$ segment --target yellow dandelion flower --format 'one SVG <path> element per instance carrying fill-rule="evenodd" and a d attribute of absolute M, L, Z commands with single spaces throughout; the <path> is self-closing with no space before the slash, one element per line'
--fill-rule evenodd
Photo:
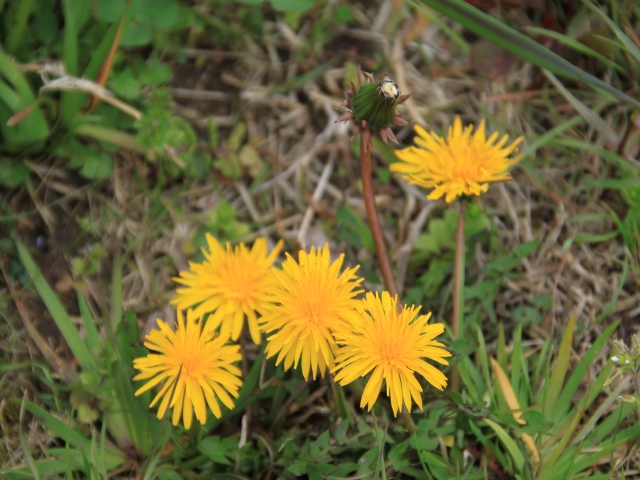
<path fill-rule="evenodd" d="M 485 124 L 484 119 L 473 135 L 473 125 L 462 128 L 461 118 L 457 116 L 453 126 L 449 128 L 446 140 L 434 133 L 425 131 L 421 126 L 415 126 L 415 130 L 418 135 L 415 140 L 416 145 L 396 152 L 400 162 L 392 164 L 389 168 L 411 183 L 434 190 L 427 197 L 433 201 L 444 196 L 448 204 L 461 195 L 477 195 L 488 190 L 489 183 L 511 180 L 508 168 L 515 164 L 521 159 L 522 155 L 511 157 L 517 150 L 518 145 L 523 141 L 524 137 L 517 138 L 510 145 L 506 145 L 509 139 L 506 134 L 497 142 L 499 135 L 496 131 L 487 139 L 485 133 Z"/>
<path fill-rule="evenodd" d="M 202 424 L 206 423 L 206 402 L 216 418 L 220 418 L 222 413 L 218 400 L 231 409 L 234 405 L 233 397 L 237 398 L 239 389 L 242 383 L 240 370 L 233 364 L 241 359 L 239 345 L 226 345 L 226 338 L 215 336 L 213 331 L 204 332 L 199 318 L 189 309 L 186 321 L 179 310 L 177 317 L 177 327 L 175 332 L 164 322 L 158 319 L 159 330 L 154 329 L 146 337 L 145 346 L 150 350 L 156 352 L 134 360 L 133 367 L 141 371 L 132 380 L 150 380 L 135 392 L 136 397 L 164 381 L 164 383 L 150 405 L 151 408 L 162 398 L 157 416 L 162 419 L 168 406 L 173 408 L 172 423 L 177 426 L 182 416 L 185 428 L 190 429 L 194 410 L 197 420 Z"/>
<path fill-rule="evenodd" d="M 278 354 L 276 365 L 284 361 L 284 367 L 287 371 L 293 365 L 296 369 L 301 359 L 301 368 L 304 378 L 308 380 L 310 369 L 315 380 L 318 370 L 323 377 L 325 370 L 333 367 L 335 353 L 337 349 L 333 335 L 335 331 L 354 321 L 358 321 L 354 297 L 363 291 L 358 289 L 363 279 L 356 277 L 357 266 L 340 272 L 344 259 L 344 254 L 331 263 L 329 246 L 325 245 L 324 249 L 311 249 L 309 254 L 300 251 L 298 264 L 289 254 L 282 266 L 282 270 L 274 269 L 273 274 L 278 283 L 271 296 L 271 303 L 264 306 L 264 312 L 259 321 L 266 334 L 272 333 L 267 339 L 266 353 L 268 358 Z"/>
<path fill-rule="evenodd" d="M 431 313 L 416 317 L 421 307 L 405 307 L 399 314 L 396 307 L 397 297 L 393 298 L 385 290 L 381 296 L 368 292 L 359 305 L 359 322 L 352 332 L 344 331 L 336 334 L 336 341 L 340 346 L 332 373 L 338 372 L 334 379 L 342 385 L 346 385 L 372 372 L 364 390 L 361 401 L 361 408 L 367 405 L 369 411 L 377 399 L 384 379 L 386 383 L 386 393 L 390 398 L 394 417 L 404 404 L 410 412 L 412 400 L 422 409 L 421 386 L 416 378 L 416 374 L 420 375 L 440 391 L 447 385 L 447 378 L 442 372 L 424 360 L 429 359 L 444 365 L 449 365 L 444 358 L 451 356 L 442 343 L 432 340 L 444 331 L 444 324 L 428 324 Z"/>
<path fill-rule="evenodd" d="M 213 236 L 207 234 L 208 249 L 202 248 L 206 259 L 200 264 L 189 262 L 190 270 L 181 272 L 179 277 L 173 277 L 176 282 L 187 287 L 177 289 L 177 296 L 170 302 L 180 310 L 194 307 L 194 315 L 199 316 L 214 312 L 207 320 L 206 329 L 217 329 L 221 324 L 220 333 L 221 337 L 229 337 L 234 341 L 239 338 L 246 315 L 251 338 L 257 345 L 261 342 L 257 316 L 264 298 L 272 289 L 275 283 L 270 271 L 272 265 L 284 244 L 281 240 L 267 256 L 267 241 L 263 238 L 257 239 L 250 251 L 243 242 L 233 249 L 228 242 L 225 250 Z"/>

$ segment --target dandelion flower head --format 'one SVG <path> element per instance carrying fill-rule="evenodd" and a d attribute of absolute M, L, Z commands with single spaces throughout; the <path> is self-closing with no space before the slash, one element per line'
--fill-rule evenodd
<path fill-rule="evenodd" d="M 509 138 L 506 134 L 498 140 L 499 135 L 496 131 L 486 139 L 484 119 L 474 133 L 472 124 L 463 128 L 461 118 L 457 116 L 445 139 L 432 132 L 428 132 L 419 126 L 414 126 L 417 136 L 415 140 L 416 145 L 397 151 L 396 154 L 401 161 L 391 165 L 390 169 L 409 182 L 433 190 L 427 197 L 433 201 L 444 196 L 448 204 L 461 195 L 477 195 L 487 191 L 490 183 L 510 180 L 511 176 L 507 170 L 521 159 L 522 155 L 512 156 L 517 150 L 524 137 L 519 137 L 508 145 Z"/>
<path fill-rule="evenodd" d="M 175 281 L 185 287 L 177 289 L 177 296 L 170 302 L 179 309 L 194 308 L 196 317 L 207 313 L 214 312 L 207 320 L 206 329 L 216 329 L 220 326 L 220 335 L 235 340 L 239 338 L 246 316 L 251 337 L 256 344 L 260 344 L 260 332 L 257 318 L 264 298 L 274 285 L 274 280 L 270 270 L 283 245 L 281 240 L 267 256 L 267 241 L 263 238 L 257 239 L 250 250 L 242 243 L 232 248 L 229 242 L 224 249 L 213 236 L 206 234 L 208 248 L 203 248 L 205 259 L 201 264 L 189 262 L 190 270 L 181 272 L 179 277 L 174 277 Z"/>
<path fill-rule="evenodd" d="M 241 359 L 239 345 L 227 345 L 225 338 L 215 335 L 211 330 L 203 332 L 202 323 L 192 310 L 188 311 L 186 320 L 178 309 L 176 330 L 174 331 L 163 321 L 157 320 L 159 329 L 152 330 L 146 337 L 145 346 L 154 353 L 134 360 L 134 368 L 141 371 L 132 380 L 149 380 L 135 392 L 136 397 L 163 382 L 162 386 L 150 405 L 151 408 L 161 399 L 157 416 L 162 419 L 168 407 L 173 408 L 172 421 L 173 425 L 178 425 L 182 416 L 185 428 L 190 429 L 194 411 L 197 420 L 202 424 L 206 423 L 206 404 L 210 408 L 216 418 L 220 418 L 222 413 L 218 400 L 227 407 L 231 409 L 234 405 L 233 397 L 237 398 L 242 383 L 240 370 L 233 364 Z"/>
<path fill-rule="evenodd" d="M 334 380 L 344 386 L 361 377 L 371 373 L 361 399 L 361 409 L 365 406 L 370 410 L 377 399 L 384 380 L 386 384 L 386 393 L 390 398 L 394 416 L 404 405 L 411 411 L 412 400 L 422 409 L 421 386 L 415 374 L 422 376 L 437 389 L 443 390 L 447 383 L 447 378 L 442 372 L 424 360 L 428 359 L 444 365 L 449 365 L 444 358 L 451 356 L 442 343 L 433 340 L 444 331 L 444 324 L 427 324 L 431 314 L 418 315 L 420 307 L 405 307 L 400 314 L 397 309 L 397 297 L 392 298 L 388 292 L 384 291 L 381 296 L 368 292 L 365 299 L 359 302 L 359 324 L 352 332 L 344 331 L 336 334 L 336 341 L 340 346 L 332 373 L 337 372 Z"/>
<path fill-rule="evenodd" d="M 278 282 L 271 296 L 271 302 L 265 306 L 263 315 L 260 319 L 262 329 L 268 334 L 266 350 L 267 358 L 277 355 L 276 365 L 284 361 L 284 367 L 286 371 L 293 365 L 296 369 L 300 361 L 304 378 L 308 379 L 310 370 L 315 380 L 318 370 L 323 377 L 325 370 L 333 367 L 335 353 L 337 349 L 333 335 L 338 330 L 357 320 L 356 301 L 354 297 L 363 291 L 359 289 L 362 279 L 356 276 L 356 272 L 359 267 L 349 268 L 340 273 L 344 258 L 344 254 L 332 263 L 329 248 L 326 244 L 322 249 L 311 248 L 310 253 L 300 252 L 298 263 L 289 254 L 282 265 L 282 270 L 274 269 L 273 274 Z"/>

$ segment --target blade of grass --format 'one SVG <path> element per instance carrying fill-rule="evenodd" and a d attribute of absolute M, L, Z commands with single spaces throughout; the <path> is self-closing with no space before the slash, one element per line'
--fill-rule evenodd
<path fill-rule="evenodd" d="M 490 358 L 497 382 L 500 387 L 500 390 L 506 401 L 511 414 L 515 421 L 522 425 L 527 423 L 521 418 L 522 414 L 521 407 L 513 387 L 510 382 L 506 374 L 503 370 L 498 362 L 494 359 Z M 520 434 L 523 441 L 529 450 L 531 454 L 534 465 L 537 467 L 540 461 L 540 457 L 532 437 L 522 431 Z M 518 368 L 518 366 L 514 366 L 514 368 Z"/>
<path fill-rule="evenodd" d="M 544 344 L 540 352 L 536 366 L 533 376 L 534 384 L 539 384 L 542 378 L 547 378 L 547 371 L 551 363 L 551 358 L 553 349 L 551 341 L 547 340 Z"/>
<path fill-rule="evenodd" d="M 45 426 L 61 439 L 72 447 L 80 449 L 86 455 L 90 455 L 90 441 L 80 433 L 64 422 L 53 416 L 53 415 L 37 405 L 27 401 L 26 408 L 34 415 L 40 418 Z M 123 464 L 126 460 L 126 455 L 109 445 L 106 450 L 105 461 L 106 466 L 110 470 Z"/>
<path fill-rule="evenodd" d="M 3 112 L 3 118 L 10 119 L 8 118 L 28 105 L 32 104 L 36 99 L 28 83 L 25 78 L 16 66 L 4 52 L 0 45 L 0 99 L 5 103 L 10 112 L 7 116 Z M 10 139 L 15 135 L 15 131 L 20 132 L 19 134 L 34 141 L 38 141 L 46 138 L 49 134 L 49 128 L 40 109 L 36 108 L 21 123 L 14 127 L 8 127 L 2 124 L 2 132 L 6 139 Z M 3 81 L 2 76 L 6 79 L 8 84 Z"/>
<path fill-rule="evenodd" d="M 119 46 L 125 20 L 125 16 L 124 13 L 119 24 L 114 38 L 98 74 L 95 79 L 96 83 L 102 87 L 105 87 L 113 66 L 113 63 Z M 88 108 L 88 112 L 92 112 L 96 108 L 100 101 L 99 97 L 91 94 L 90 99 L 90 104 Z"/>
<path fill-rule="evenodd" d="M 48 309 L 57 326 L 75 357 L 84 371 L 91 371 L 95 370 L 95 366 L 93 357 L 77 331 L 70 318 L 58 298 L 45 279 L 25 247 L 20 242 L 16 242 L 19 255 L 26 270 L 35 287 Z"/>
<path fill-rule="evenodd" d="M 469 426 L 473 433 L 476 439 L 478 439 L 487 449 L 490 452 L 495 456 L 497 461 L 499 465 L 504 466 L 508 468 L 512 463 L 507 459 L 503 449 L 498 447 L 497 443 L 492 442 L 473 421 L 469 421 Z M 482 477 L 471 477 L 474 478 L 489 478 L 486 474 Z M 439 477 L 442 478 L 447 478 L 445 477 Z"/>
<path fill-rule="evenodd" d="M 134 353 L 130 336 L 137 337 L 136 318 L 132 312 L 126 312 L 124 321 L 118 322 L 117 330 L 109 334 L 116 351 L 117 361 L 112 364 L 111 374 L 118 404 L 112 408 L 113 419 L 113 428 L 123 424 L 126 434 L 119 432 L 121 439 L 130 442 L 135 446 L 137 451 L 148 454 L 149 450 L 149 431 L 151 427 L 149 418 L 146 414 L 148 410 L 141 397 L 135 397 L 131 382 Z"/>
<path fill-rule="evenodd" d="M 83 78 L 96 79 L 114 43 L 121 24 L 123 30 L 128 22 L 132 19 L 134 14 L 137 12 L 139 4 L 141 0 L 129 0 L 120 22 L 115 23 L 110 27 L 105 36 L 93 53 L 86 68 L 83 72 Z"/>
<path fill-rule="evenodd" d="M 548 449 L 543 454 L 542 468 L 537 478 L 544 479 L 552 477 L 552 472 L 557 472 L 556 465 L 561 455 L 568 456 L 572 454 L 566 450 L 566 447 L 574 433 L 581 417 L 581 415 L 577 414 L 567 420 L 564 430 L 564 434 L 559 442 L 553 442 L 548 445 Z"/>
<path fill-rule="evenodd" d="M 626 73 L 624 69 L 610 59 L 575 39 L 561 33 L 543 28 L 530 26 L 524 27 L 524 28 L 528 33 L 542 35 L 551 38 L 581 53 L 595 58 L 605 64 L 609 68 L 617 71 L 621 73 Z"/>
<path fill-rule="evenodd" d="M 547 70 L 543 70 L 544 74 L 574 108 L 584 117 L 586 121 L 603 135 L 607 141 L 616 146 L 620 143 L 620 139 L 616 132 L 601 117 L 570 93 L 558 79 L 554 74 Z"/>
<path fill-rule="evenodd" d="M 0 46 L 0 74 L 5 77 L 8 82 L 14 87 L 19 97 L 28 103 L 34 101 L 35 97 L 26 79 L 10 58 L 4 53 Z"/>
<path fill-rule="evenodd" d="M 618 408 L 604 419 L 600 421 L 595 429 L 594 429 L 585 437 L 584 442 L 587 445 L 593 445 L 604 446 L 609 442 L 614 440 L 621 433 L 616 433 L 616 436 L 610 439 L 602 441 L 605 439 L 615 430 L 619 429 L 622 423 L 634 410 L 635 406 L 631 404 L 622 403 Z"/>
<path fill-rule="evenodd" d="M 476 367 L 470 358 L 465 357 L 460 359 L 459 364 L 460 377 L 467 389 L 468 394 L 476 404 L 480 404 L 483 402 L 483 398 L 487 388 L 483 386 L 484 383 L 480 374 Z"/>
<path fill-rule="evenodd" d="M 21 42 L 25 40 L 25 28 L 28 19 L 32 12 L 34 1 L 32 0 L 23 0 L 18 3 L 13 18 L 11 22 L 11 26 L 8 30 L 4 44 L 6 49 L 10 54 L 15 55 Z"/>
<path fill-rule="evenodd" d="M 590 190 L 594 188 L 598 188 L 618 190 L 629 188 L 636 189 L 640 189 L 640 177 L 626 177 L 628 178 L 614 179 L 584 179 L 584 185 L 579 186 L 584 190 Z"/>
<path fill-rule="evenodd" d="M 640 67 L 640 49 L 617 25 L 610 17 L 605 14 L 601 7 L 595 5 L 588 0 L 583 0 L 583 2 L 597 14 L 599 15 L 620 41 L 628 53 Z"/>
<path fill-rule="evenodd" d="M 597 464 L 600 459 L 613 453 L 617 449 L 628 443 L 636 442 L 640 437 L 638 434 L 638 430 L 636 427 L 636 431 L 606 447 L 598 447 L 595 451 L 583 456 L 583 458 L 577 460 L 570 471 L 568 476 L 564 478 L 577 478 L 571 472 L 582 472 L 587 471 Z M 606 478 L 612 478 L 610 473 Z M 587 478 L 593 478 L 591 475 Z"/>
<path fill-rule="evenodd" d="M 90 312 L 89 306 L 85 298 L 78 292 L 77 298 L 80 312 L 83 322 L 85 333 L 86 344 L 90 351 L 97 352 L 101 347 L 99 339 L 99 335 L 93 317 Z"/>
<path fill-rule="evenodd" d="M 19 441 L 22 448 L 22 452 L 25 457 L 27 465 L 34 479 L 39 479 L 40 477 L 32 455 L 31 454 L 31 449 L 24 435 L 23 429 L 22 427 L 23 423 L 25 406 L 26 400 L 26 395 L 27 393 L 25 389 L 22 401 L 20 406 L 19 419 Z"/>
<path fill-rule="evenodd" d="M 590 413 L 589 418 L 572 441 L 572 443 L 578 444 L 594 429 L 602 417 L 606 416 L 607 411 L 610 411 L 611 405 L 618 401 L 619 396 L 629 388 L 630 382 L 621 382 L 621 384 L 600 404 L 595 412 Z"/>
<path fill-rule="evenodd" d="M 62 56 L 66 71 L 71 76 L 77 76 L 78 68 L 77 22 L 75 20 L 77 5 L 74 8 L 75 0 L 63 0 L 62 4 L 65 28 L 63 30 L 63 49 Z M 86 94 L 80 94 L 76 92 L 62 92 L 61 107 L 60 112 L 63 123 L 67 126 L 71 126 L 86 97 Z"/>
<path fill-rule="evenodd" d="M 460 47 L 465 56 L 470 54 L 471 50 L 470 46 L 466 42 L 463 37 L 455 32 L 442 21 L 431 9 L 425 8 L 418 8 L 427 18 L 433 22 L 450 38 Z"/>
<path fill-rule="evenodd" d="M 607 362 L 602 370 L 598 375 L 595 380 L 587 384 L 587 394 L 583 396 L 581 400 L 576 403 L 574 409 L 579 410 L 586 411 L 603 391 L 604 385 L 609 378 L 614 367 L 613 362 Z M 602 436 L 599 438 L 604 438 L 607 436 Z"/>
<path fill-rule="evenodd" d="M 621 292 L 626 282 L 628 274 L 629 266 L 629 261 L 628 257 L 625 257 L 624 262 L 622 275 L 619 282 L 618 286 L 614 292 L 612 296 L 610 301 L 604 309 L 598 316 L 595 321 L 596 324 L 599 324 L 613 312 L 618 304 L 618 300 Z"/>
<path fill-rule="evenodd" d="M 456 21 L 473 32 L 495 43 L 506 50 L 542 68 L 570 79 L 579 80 L 599 89 L 603 90 L 639 108 L 640 102 L 605 82 L 582 70 L 565 59 L 554 53 L 539 43 L 478 9 L 470 5 L 463 0 L 420 0 L 425 4 Z M 419 8 L 423 8 L 414 0 L 408 1 Z"/>
<path fill-rule="evenodd" d="M 548 388 L 546 394 L 544 409 L 544 413 L 549 416 L 557 411 L 557 402 L 564 384 L 564 380 L 567 372 L 572 347 L 573 335 L 577 318 L 572 316 L 567 326 L 558 351 L 558 356 L 548 383 Z"/>
<path fill-rule="evenodd" d="M 522 414 L 520 405 L 514 389 L 508 377 L 498 362 L 494 358 L 490 358 L 496 381 L 505 400 L 508 411 L 519 424 L 525 424 L 526 422 L 520 418 Z"/>
<path fill-rule="evenodd" d="M 565 417 L 571 406 L 572 400 L 575 394 L 582 385 L 582 381 L 587 372 L 587 370 L 593 363 L 610 337 L 617 329 L 619 321 L 616 321 L 602 332 L 595 340 L 591 346 L 577 364 L 565 385 L 556 403 L 549 418 L 555 423 L 559 422 L 561 418 Z"/>
<path fill-rule="evenodd" d="M 525 458 L 523 452 L 519 448 L 517 444 L 511 436 L 499 425 L 495 422 L 487 418 L 482 420 L 493 429 L 511 456 L 518 471 L 522 473 L 525 463 Z"/>
<path fill-rule="evenodd" d="M 522 324 L 518 324 L 518 326 L 514 336 L 513 346 L 510 361 L 511 359 L 511 368 L 510 383 L 515 393 L 516 398 L 519 404 L 527 405 L 522 401 L 527 400 L 521 394 L 520 384 L 522 376 L 521 368 L 522 360 Z"/>
<path fill-rule="evenodd" d="M 145 155 L 152 160 L 155 158 L 155 154 L 150 150 L 148 151 L 137 143 L 134 136 L 114 129 L 97 125 L 86 123 L 81 123 L 73 130 L 74 134 L 82 136 L 86 136 L 94 139 L 112 144 L 139 154 Z"/>
<path fill-rule="evenodd" d="M 116 332 L 119 324 L 122 319 L 122 259 L 119 253 L 116 253 L 113 263 L 111 287 L 111 302 L 110 322 L 112 331 Z"/>
<path fill-rule="evenodd" d="M 490 379 L 489 360 L 486 344 L 482 330 L 479 326 L 476 326 L 476 336 L 478 343 L 478 347 L 476 351 L 476 357 L 477 361 L 480 365 L 480 369 L 482 372 L 482 378 L 489 380 Z M 485 382 L 481 382 L 482 389 L 478 390 L 484 396 L 486 391 L 489 395 L 491 404 L 495 404 L 496 400 L 495 396 L 495 392 L 493 388 L 488 388 Z"/>
<path fill-rule="evenodd" d="M 58 356 L 48 343 L 37 330 L 32 321 L 28 312 L 20 298 L 18 297 L 15 285 L 11 281 L 4 265 L 0 265 L 0 270 L 1 268 L 6 284 L 9 288 L 10 293 L 14 300 L 15 305 L 21 320 L 29 336 L 36 345 L 38 349 L 46 360 L 50 368 L 64 379 L 66 385 L 72 385 L 76 383 L 77 379 L 69 370 L 62 359 Z"/>
<path fill-rule="evenodd" d="M 612 164 L 621 168 L 632 168 L 636 171 L 640 172 L 640 162 L 634 158 L 621 156 L 612 151 L 605 149 L 607 148 L 598 147 L 590 143 L 574 139 L 566 138 L 559 138 L 554 140 L 555 147 L 575 148 L 598 155 Z"/>

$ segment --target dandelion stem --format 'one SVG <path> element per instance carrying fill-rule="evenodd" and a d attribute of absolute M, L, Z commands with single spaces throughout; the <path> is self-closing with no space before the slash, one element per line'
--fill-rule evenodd
<path fill-rule="evenodd" d="M 459 217 L 456 231 L 455 244 L 454 276 L 453 299 L 452 331 L 454 340 L 458 339 L 464 330 L 463 316 L 464 310 L 464 301 L 465 257 L 464 227 L 465 219 L 466 204 L 464 200 L 460 200 L 460 204 Z M 453 368 L 451 378 L 451 388 L 454 392 L 459 390 L 459 374 L 457 368 Z"/>
<path fill-rule="evenodd" d="M 370 135 L 360 134 L 360 152 L 361 174 L 363 189 L 363 194 L 368 220 L 383 278 L 386 288 L 390 295 L 397 298 L 397 308 L 401 312 L 402 304 L 393 273 L 390 260 L 384 239 L 375 201 L 372 173 Z M 407 431 L 410 435 L 417 432 L 417 427 L 413 421 L 405 405 L 403 405 L 400 411 L 400 416 Z"/>
<path fill-rule="evenodd" d="M 397 306 L 400 310 L 402 304 L 400 300 L 387 249 L 385 243 L 375 201 L 375 196 L 372 175 L 371 152 L 371 145 L 365 145 L 369 140 L 366 135 L 360 135 L 360 152 L 361 174 L 363 189 L 363 194 L 367 216 L 383 278 L 387 290 L 392 297 L 398 296 Z"/>

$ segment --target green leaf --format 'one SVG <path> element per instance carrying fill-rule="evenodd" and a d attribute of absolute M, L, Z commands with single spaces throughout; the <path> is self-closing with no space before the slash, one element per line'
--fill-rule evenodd
<path fill-rule="evenodd" d="M 140 12 L 144 12 L 144 17 L 148 19 L 150 23 L 154 28 L 163 29 L 168 29 L 174 26 L 178 17 L 178 6 L 175 0 L 143 0 L 140 5 Z"/>
<path fill-rule="evenodd" d="M 95 13 L 98 20 L 109 23 L 115 22 L 119 21 L 125 10 L 126 4 L 126 0 L 95 0 Z"/>
<path fill-rule="evenodd" d="M 15 187 L 24 183 L 27 179 L 29 177 L 30 171 L 29 167 L 21 160 L 2 158 L 0 161 L 0 185 L 7 187 Z"/>
<path fill-rule="evenodd" d="M 175 471 L 166 466 L 164 466 L 154 471 L 158 479 L 163 480 L 183 480 L 183 478 Z"/>
<path fill-rule="evenodd" d="M 310 9 L 314 4 L 314 0 L 271 0 L 272 7 L 277 11 L 286 12 L 304 12 Z"/>
<path fill-rule="evenodd" d="M 528 423 L 526 426 L 522 426 L 522 432 L 527 434 L 534 435 L 538 433 L 549 432 L 555 425 L 545 417 L 541 412 L 537 411 L 530 411 L 523 414 L 521 418 Z"/>
<path fill-rule="evenodd" d="M 152 36 L 152 30 L 148 19 L 143 19 L 135 18 L 125 26 L 121 39 L 121 46 L 126 47 L 134 47 L 147 45 L 151 42 Z"/>
<path fill-rule="evenodd" d="M 109 155 L 103 152 L 98 152 L 90 148 L 86 148 L 77 156 L 72 157 L 71 161 L 73 165 L 80 166 L 80 174 L 87 179 L 94 179 L 92 180 L 107 178 L 112 173 L 114 166 L 113 161 Z"/>
<path fill-rule="evenodd" d="M 140 84 L 147 85 L 160 85 L 166 83 L 171 79 L 173 72 L 170 66 L 160 61 L 158 58 L 153 57 L 145 62 L 138 65 L 134 68 L 135 75 Z"/>
<path fill-rule="evenodd" d="M 582 70 L 570 62 L 551 51 L 539 43 L 462 0 L 420 0 L 425 4 L 456 21 L 475 33 L 495 43 L 506 50 L 542 68 L 564 77 L 585 82 L 593 87 L 601 89 L 639 108 L 640 102 L 596 77 Z M 419 8 L 423 8 L 413 0 L 408 0 Z"/>
<path fill-rule="evenodd" d="M 528 306 L 524 305 L 525 306 L 520 306 L 513 310 L 511 317 L 514 321 L 526 326 L 531 325 L 540 325 L 542 321 L 542 316 L 538 310 Z"/>
<path fill-rule="evenodd" d="M 232 460 L 235 460 L 235 456 L 238 449 L 238 438 L 227 438 L 223 440 L 216 436 L 212 436 L 204 439 L 198 444 L 198 450 L 204 455 L 214 462 L 217 463 L 227 465 L 233 465 Z"/>
<path fill-rule="evenodd" d="M 433 422 L 428 421 L 431 419 L 423 419 L 418 422 L 418 429 L 410 439 L 411 446 L 418 451 L 431 451 L 436 449 L 439 444 L 438 436 L 433 431 Z M 391 461 L 391 456 L 388 457 Z"/>
<path fill-rule="evenodd" d="M 125 99 L 134 99 L 138 97 L 141 90 L 141 86 L 140 82 L 132 69 L 127 67 L 123 71 L 113 74 L 108 83 L 108 87 L 117 95 Z"/>
<path fill-rule="evenodd" d="M 373 238 L 370 230 L 367 224 L 348 207 L 344 205 L 339 205 L 336 216 L 337 234 L 337 238 L 338 242 L 345 240 L 351 245 L 358 247 L 363 247 L 369 250 L 374 250 Z"/>

